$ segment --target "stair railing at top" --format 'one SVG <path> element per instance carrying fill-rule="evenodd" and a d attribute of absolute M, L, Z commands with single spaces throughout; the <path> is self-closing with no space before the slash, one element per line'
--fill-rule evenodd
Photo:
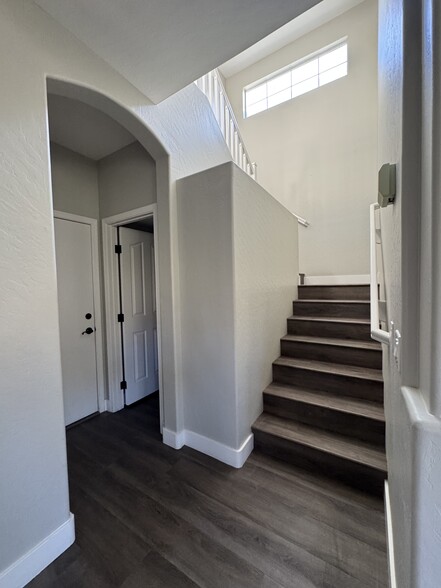
<path fill-rule="evenodd" d="M 257 179 L 257 164 L 251 160 L 239 130 L 239 126 L 219 72 L 215 69 L 194 82 L 205 95 L 208 99 L 227 145 L 231 153 L 233 161 L 245 172 L 256 181 Z M 309 221 L 292 212 L 299 224 L 305 227 L 310 225 Z"/>
<path fill-rule="evenodd" d="M 370 204 L 370 307 L 371 329 L 371 337 L 375 340 L 386 345 L 390 345 L 391 341 L 391 332 L 381 329 L 381 324 L 385 319 L 385 301 L 379 300 L 379 278 L 377 260 L 377 249 L 381 247 L 381 226 L 376 224 L 376 210 L 380 208 L 377 203 Z"/>
<path fill-rule="evenodd" d="M 255 162 L 252 162 L 244 144 L 234 112 L 228 97 L 221 77 L 216 68 L 197 80 L 195 83 L 203 93 L 207 96 L 227 145 L 231 153 L 233 161 L 244 171 L 254 179 L 257 180 L 257 167 Z"/>

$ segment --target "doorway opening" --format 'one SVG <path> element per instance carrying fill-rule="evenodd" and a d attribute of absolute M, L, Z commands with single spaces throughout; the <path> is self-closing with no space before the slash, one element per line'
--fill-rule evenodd
<path fill-rule="evenodd" d="M 160 304 L 157 274 L 158 260 L 157 205 L 153 204 L 144 207 L 102 219 L 105 300 L 106 308 L 108 373 L 110 410 L 114 412 L 159 391 L 160 428 L 162 433 L 163 419 L 163 408 L 161 356 Z M 118 380 L 118 374 L 123 374 L 123 378 Z"/>
<path fill-rule="evenodd" d="M 144 146 L 123 126 L 107 114 L 79 100 L 56 94 L 48 94 L 48 108 L 55 243 L 57 267 L 62 373 L 66 426 L 72 426 L 105 411 L 115 412 L 147 397 L 159 396 L 161 432 L 162 428 L 162 376 L 161 372 L 159 291 L 157 264 L 158 257 L 156 204 L 158 184 L 156 162 Z M 116 252 L 115 246 L 125 244 L 122 255 Z"/>

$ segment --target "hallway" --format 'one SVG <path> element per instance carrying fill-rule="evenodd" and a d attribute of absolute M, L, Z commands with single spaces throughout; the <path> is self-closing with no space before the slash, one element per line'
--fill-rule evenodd
<path fill-rule="evenodd" d="M 27 586 L 34 588 L 62 587 L 121 588 L 161 587 L 174 588 L 190 586 L 223 587 L 373 588 L 387 586 L 387 570 L 383 506 L 381 501 L 253 452 L 243 469 L 235 470 L 188 448 L 176 451 L 162 444 L 158 425 L 158 399 L 153 395 L 142 403 L 114 414 L 106 413 L 69 430 L 67 436 L 71 506 L 75 517 L 77 542 Z"/>

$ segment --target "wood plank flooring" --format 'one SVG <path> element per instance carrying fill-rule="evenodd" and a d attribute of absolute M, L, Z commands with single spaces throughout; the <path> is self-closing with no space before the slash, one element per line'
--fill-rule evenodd
<path fill-rule="evenodd" d="M 204 588 L 282 588 L 377 588 L 388 586 L 383 507 L 382 501 L 263 455 L 253 454 L 242 469 L 236 470 L 187 448 L 177 451 L 162 445 L 158 423 L 157 397 L 150 397 L 146 402 L 114 414 L 106 413 L 67 432 L 71 509 L 75 516 L 77 538 L 75 544 L 28 585 L 32 588 L 64 587 L 111 588 L 174 588 L 198 586 Z"/>

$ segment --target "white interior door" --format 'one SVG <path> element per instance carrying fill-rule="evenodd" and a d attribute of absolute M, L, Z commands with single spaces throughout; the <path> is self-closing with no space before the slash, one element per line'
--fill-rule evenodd
<path fill-rule="evenodd" d="M 97 366 L 94 299 L 93 292 L 92 239 L 90 224 L 54 218 L 57 271 L 61 351 L 65 424 L 68 425 L 92 414 L 98 410 Z"/>
<path fill-rule="evenodd" d="M 155 355 L 156 315 L 154 283 L 154 261 L 152 253 L 153 241 L 153 234 L 128 228 L 119 227 L 119 238 L 122 249 L 121 254 L 121 281 L 122 305 L 124 316 L 123 328 L 125 377 L 127 388 L 125 392 L 125 398 L 126 404 L 131 404 L 159 389 L 157 363 Z"/>

